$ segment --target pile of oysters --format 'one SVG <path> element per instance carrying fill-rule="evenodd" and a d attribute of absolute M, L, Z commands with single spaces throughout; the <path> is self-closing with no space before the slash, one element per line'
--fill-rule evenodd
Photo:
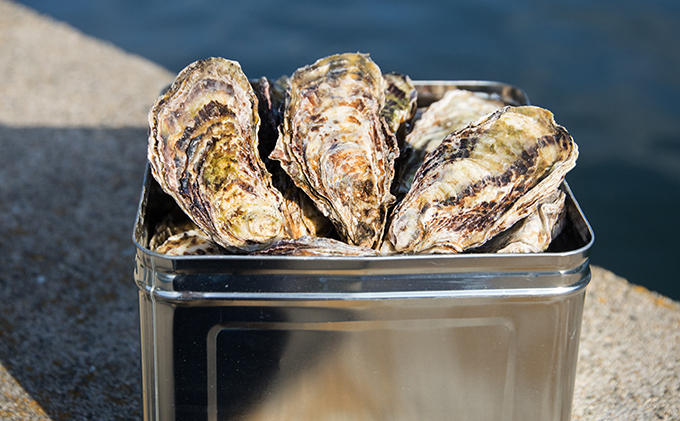
<path fill-rule="evenodd" d="M 513 106 L 463 90 L 452 90 L 426 108 L 416 109 L 417 91 L 408 75 L 382 72 L 367 54 L 347 53 L 328 56 L 277 80 L 249 80 L 237 62 L 217 57 L 194 62 L 181 71 L 169 89 L 159 97 L 149 112 L 148 158 L 153 176 L 183 211 L 181 218 L 171 214 L 156 227 L 149 245 L 153 251 L 171 255 L 235 254 L 345 256 L 470 252 L 531 253 L 545 251 L 564 224 L 565 194 L 560 187 L 566 173 L 576 164 L 579 149 L 565 129 L 555 123 L 551 112 L 535 106 Z"/>

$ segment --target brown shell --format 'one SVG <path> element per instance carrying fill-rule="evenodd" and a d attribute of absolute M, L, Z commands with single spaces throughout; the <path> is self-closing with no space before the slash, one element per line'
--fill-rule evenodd
<path fill-rule="evenodd" d="M 537 107 L 525 106 L 521 107 L 506 107 L 488 116 L 477 125 L 469 126 L 450 135 L 429 155 L 416 175 L 411 189 L 395 210 L 388 233 L 389 246 L 397 252 L 419 253 L 424 252 L 458 252 L 480 245 L 533 212 L 541 200 L 550 195 L 557 189 L 566 174 L 575 164 L 579 149 L 566 130 L 555 123 L 551 112 Z"/>
<path fill-rule="evenodd" d="M 180 72 L 170 89 L 156 101 L 149 113 L 149 133 L 148 156 L 153 175 L 165 191 L 172 196 L 187 215 L 216 242 L 233 252 L 248 252 L 263 248 L 286 236 L 284 217 L 281 210 L 282 195 L 272 187 L 270 177 L 258 153 L 258 134 L 259 121 L 256 96 L 247 78 L 243 73 L 238 63 L 221 58 L 210 58 L 195 62 Z"/>
<path fill-rule="evenodd" d="M 260 155 L 268 169 L 271 171 L 268 161 L 268 156 L 274 148 L 279 134 L 279 130 L 283 117 L 283 113 L 285 102 L 285 90 L 287 86 L 287 76 L 283 76 L 275 81 L 262 77 L 256 81 L 251 82 L 258 101 L 258 111 L 261 123 L 258 134 Z"/>
<path fill-rule="evenodd" d="M 224 249 L 222 249 L 203 232 L 197 226 L 187 215 L 177 208 L 172 210 L 165 216 L 161 222 L 156 225 L 154 232 L 149 242 L 149 249 L 161 254 L 180 256 L 181 255 L 215 255 L 224 253 Z"/>
<path fill-rule="evenodd" d="M 395 138 L 388 132 L 380 115 L 385 102 L 386 85 L 379 68 L 367 55 L 347 53 L 324 58 L 298 70 L 289 78 L 282 132 L 270 157 L 278 160 L 297 185 L 314 201 L 316 205 L 333 223 L 342 240 L 350 244 L 371 247 L 377 246 L 384 230 L 387 208 L 394 200 L 389 190 L 394 174 L 394 160 L 398 154 Z"/>
<path fill-rule="evenodd" d="M 334 226 L 330 220 L 318 209 L 314 203 L 304 191 L 295 185 L 288 175 L 279 167 L 272 175 L 275 186 L 282 193 L 287 227 L 291 238 L 297 238 L 305 236 L 328 237 L 334 235 L 335 231 Z"/>

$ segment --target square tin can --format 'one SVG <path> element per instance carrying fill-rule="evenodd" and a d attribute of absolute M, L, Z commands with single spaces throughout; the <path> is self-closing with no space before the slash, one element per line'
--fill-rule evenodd
<path fill-rule="evenodd" d="M 139 302 L 144 420 L 152 420 L 474 420 L 570 420 L 585 289 L 590 279 L 589 254 L 595 236 L 566 182 L 561 187 L 567 194 L 567 219 L 565 227 L 546 252 L 534 254 L 476 254 L 349 257 L 231 256 L 166 256 L 147 249 L 154 225 L 175 205 L 146 171 L 133 237 L 136 247 L 134 279 L 139 289 Z M 420 106 L 426 106 L 451 89 L 465 89 L 515 105 L 529 104 L 522 90 L 501 83 L 477 81 L 416 81 Z"/>

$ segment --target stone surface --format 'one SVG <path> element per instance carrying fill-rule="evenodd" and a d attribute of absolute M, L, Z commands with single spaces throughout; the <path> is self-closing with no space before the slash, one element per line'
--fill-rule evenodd
<path fill-rule="evenodd" d="M 66 24 L 36 13 L 21 5 L 3 0 L 0 4 L 0 109 L 0 124 L 16 126 L 65 127 L 97 127 L 146 126 L 146 114 L 162 87 L 173 80 L 174 76 L 149 61 L 121 50 L 111 44 L 88 37 Z"/>
<path fill-rule="evenodd" d="M 680 420 L 680 303 L 631 283 L 607 270 L 593 266 L 593 277 L 586 294 L 572 414 L 574 420 Z"/>
<path fill-rule="evenodd" d="M 175 76 L 151 62 L 89 37 L 68 26 L 7 0 L 0 0 L 0 163 L 0 391 L 0 420 L 142 419 L 137 290 L 132 278 L 133 260 L 132 227 L 139 198 L 145 162 L 147 111 L 160 91 Z M 629 283 L 603 268 L 593 267 L 593 279 L 587 291 L 572 417 L 578 420 L 672 420 L 680 417 L 680 304 Z"/>

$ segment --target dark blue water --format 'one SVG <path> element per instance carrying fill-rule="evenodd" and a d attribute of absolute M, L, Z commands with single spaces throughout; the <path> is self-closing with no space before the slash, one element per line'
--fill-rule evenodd
<path fill-rule="evenodd" d="M 216 55 L 239 61 L 248 77 L 277 77 L 329 54 L 350 51 L 368 52 L 384 71 L 401 71 L 416 79 L 481 79 L 501 81 L 522 87 L 533 103 L 552 110 L 558 122 L 568 128 L 582 150 L 577 167 L 566 177 L 597 235 L 591 261 L 632 281 L 680 300 L 680 277 L 674 263 L 680 250 L 680 66 L 680 4 L 677 0 L 547 1 L 521 1 L 485 0 L 468 4 L 446 1 L 286 1 L 241 1 L 80 0 L 60 3 L 52 0 L 22 0 L 27 5 L 69 23 L 88 34 L 109 41 L 130 52 L 136 53 L 177 72 L 194 60 Z"/>

